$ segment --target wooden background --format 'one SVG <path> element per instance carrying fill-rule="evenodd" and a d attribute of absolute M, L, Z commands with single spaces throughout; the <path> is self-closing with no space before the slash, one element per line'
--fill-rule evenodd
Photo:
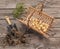
<path fill-rule="evenodd" d="M 55 33 L 56 34 L 52 37 L 50 37 L 51 41 L 50 44 L 51 42 L 50 49 L 60 49 L 60 43 L 59 45 L 60 41 L 60 0 L 46 0 L 48 1 L 42 0 L 0 0 L 0 34 L 1 38 L 3 34 L 4 37 L 5 34 L 4 33 L 8 32 L 5 30 L 7 30 L 6 26 L 7 28 L 7 24 L 4 18 L 4 16 L 9 16 L 11 19 L 11 21 L 17 23 L 17 25 L 19 25 L 19 21 L 18 23 L 15 19 L 14 21 L 13 19 L 12 15 L 13 17 L 12 12 L 15 7 L 17 2 L 21 2 L 25 3 L 27 7 L 30 5 L 36 5 L 40 2 L 42 1 L 46 3 L 44 3 L 45 5 L 44 10 L 42 10 L 51 16 L 55 18 L 54 23 L 51 29 L 52 31 L 48 33 L 53 33 L 51 34 Z M 31 48 L 30 49 L 35 49 L 33 48 L 29 47 Z M 13 49 L 16 49 L 14 48 L 10 47 Z M 8 47 L 7 49 L 9 49 Z M 22 49 L 24 49 L 23 47 Z M 26 48 L 28 49 L 30 48 Z M 20 26 L 18 26 L 18 27 L 19 27 Z M 45 48 L 44 47 L 44 49 L 45 49 Z M 47 49 L 48 49 L 48 48 L 47 47 Z"/>

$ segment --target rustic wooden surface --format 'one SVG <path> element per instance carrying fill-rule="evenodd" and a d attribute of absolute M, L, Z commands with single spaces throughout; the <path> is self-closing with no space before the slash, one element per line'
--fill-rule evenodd
<path fill-rule="evenodd" d="M 43 40 L 38 40 L 38 37 L 34 35 L 32 35 L 32 40 L 30 41 L 31 45 L 33 42 L 33 45 L 23 47 L 23 46 L 7 47 L 4 48 L 0 47 L 0 49 L 18 49 L 16 48 L 21 49 L 19 48 L 24 49 L 38 49 L 36 47 L 36 45 L 38 45 L 37 47 L 39 47 L 39 46 L 40 43 L 41 47 L 40 49 L 60 49 L 60 43 L 59 45 L 60 41 L 60 0 L 47 0 L 45 4 L 44 10 L 42 11 L 44 11 L 51 16 L 55 18 L 54 24 L 53 25 L 51 29 L 52 31 L 47 32 L 52 34 L 56 33 L 55 34 L 54 36 L 49 38 L 51 40 L 48 42 L 44 41 L 47 43 L 40 42 Z M 15 7 L 17 2 L 22 2 L 26 4 L 26 8 L 27 7 L 30 5 L 34 5 L 38 4 L 41 0 L 0 0 L 0 37 L 4 36 L 6 34 L 3 34 L 7 32 L 7 27 L 6 29 L 7 25 L 7 24 L 4 18 L 4 16 L 9 16 L 12 20 L 10 21 L 17 23 L 18 27 L 21 27 L 19 22 L 15 20 L 13 20 L 13 19 L 12 15 L 13 17 L 12 12 Z M 44 1 L 46 0 L 42 0 Z M 34 44 L 34 42 L 35 42 L 35 43 Z M 34 46 L 35 46 L 35 47 L 34 48 Z"/>

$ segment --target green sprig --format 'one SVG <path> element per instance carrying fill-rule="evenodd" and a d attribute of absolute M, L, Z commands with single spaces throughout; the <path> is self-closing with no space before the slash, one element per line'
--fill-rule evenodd
<path fill-rule="evenodd" d="M 24 11 L 24 4 L 23 3 L 19 3 L 16 5 L 16 9 L 14 9 L 13 13 L 13 17 L 16 18 L 18 18 Z"/>

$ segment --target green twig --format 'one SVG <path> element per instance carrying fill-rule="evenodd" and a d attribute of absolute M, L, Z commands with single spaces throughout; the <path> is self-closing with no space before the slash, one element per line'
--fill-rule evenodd
<path fill-rule="evenodd" d="M 19 3 L 16 5 L 16 9 L 14 9 L 13 14 L 14 19 L 15 18 L 19 18 L 19 17 L 24 11 L 24 4 L 23 3 Z"/>

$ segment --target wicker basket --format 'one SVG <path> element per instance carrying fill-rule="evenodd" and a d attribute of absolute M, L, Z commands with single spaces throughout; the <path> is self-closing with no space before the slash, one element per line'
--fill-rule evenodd
<path fill-rule="evenodd" d="M 37 31 L 37 32 L 41 34 L 45 37 L 48 38 L 49 37 L 46 33 L 51 26 L 51 25 L 53 22 L 54 18 L 49 16 L 45 13 L 42 11 L 40 11 L 37 7 L 39 6 L 35 7 L 37 8 L 29 7 L 30 13 L 27 17 L 26 22 L 24 22 L 26 23 L 22 22 L 27 25 L 28 27 L 33 29 Z"/>

